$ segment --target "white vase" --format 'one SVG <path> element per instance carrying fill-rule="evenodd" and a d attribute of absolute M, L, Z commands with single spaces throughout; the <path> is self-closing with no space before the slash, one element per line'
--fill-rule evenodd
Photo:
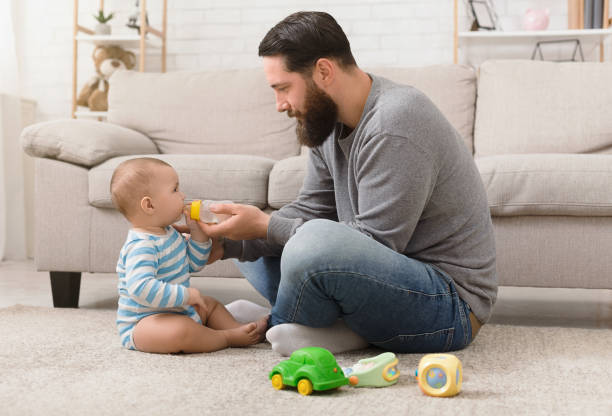
<path fill-rule="evenodd" d="M 111 26 L 105 23 L 97 23 L 94 29 L 95 34 L 102 35 L 110 35 L 111 33 Z"/>

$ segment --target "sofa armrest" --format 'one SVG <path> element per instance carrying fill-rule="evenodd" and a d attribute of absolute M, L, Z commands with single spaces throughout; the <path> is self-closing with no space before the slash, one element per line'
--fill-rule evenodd
<path fill-rule="evenodd" d="M 113 157 L 125 155 L 140 154 L 158 154 L 159 152 L 152 140 L 142 133 L 115 124 L 84 120 L 59 120 L 39 123 L 26 127 L 21 134 L 21 142 L 25 152 L 32 156 L 59 160 L 87 167 L 91 167 Z"/>

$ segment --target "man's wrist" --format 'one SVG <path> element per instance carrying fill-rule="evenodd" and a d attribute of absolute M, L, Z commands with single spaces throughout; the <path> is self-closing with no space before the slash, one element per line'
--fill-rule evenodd
<path fill-rule="evenodd" d="M 263 212 L 262 213 L 262 223 L 261 227 L 260 232 L 259 231 L 260 238 L 267 239 L 268 235 L 268 231 L 270 220 L 270 215 Z"/>
<path fill-rule="evenodd" d="M 221 258 L 223 260 L 231 258 L 235 258 L 239 259 L 242 254 L 242 246 L 243 242 L 224 238 L 222 243 L 223 245 L 223 254 Z"/>
<path fill-rule="evenodd" d="M 291 236 L 295 225 L 295 219 L 284 218 L 277 215 L 271 215 L 269 219 L 267 237 L 267 241 L 283 246 L 284 246 Z"/>

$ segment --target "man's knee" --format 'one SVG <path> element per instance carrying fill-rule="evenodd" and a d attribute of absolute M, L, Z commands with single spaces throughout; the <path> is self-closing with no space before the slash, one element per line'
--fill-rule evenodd
<path fill-rule="evenodd" d="M 325 219 L 315 219 L 306 222 L 298 228 L 295 234 L 290 238 L 285 246 L 285 249 L 300 251 L 308 249 L 312 252 L 317 250 L 324 251 L 333 250 L 339 243 L 329 237 L 337 236 L 346 225 L 333 221 Z M 282 254 L 285 254 L 284 249 Z"/>
<path fill-rule="evenodd" d="M 309 221 L 302 225 L 288 241 L 283 250 L 281 261 L 281 268 L 283 275 L 299 273 L 318 265 L 327 263 L 326 259 L 333 258 L 338 249 L 338 243 L 329 238 L 330 234 L 334 233 L 336 227 L 343 225 L 333 221 L 322 219 L 316 219 Z"/>

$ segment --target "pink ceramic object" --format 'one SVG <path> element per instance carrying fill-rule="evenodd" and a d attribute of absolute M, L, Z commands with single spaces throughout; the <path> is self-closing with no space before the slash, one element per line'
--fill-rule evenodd
<path fill-rule="evenodd" d="M 523 30 L 546 30 L 548 26 L 549 22 L 549 9 L 538 10 L 536 9 L 528 9 L 525 13 L 523 20 Z"/>

